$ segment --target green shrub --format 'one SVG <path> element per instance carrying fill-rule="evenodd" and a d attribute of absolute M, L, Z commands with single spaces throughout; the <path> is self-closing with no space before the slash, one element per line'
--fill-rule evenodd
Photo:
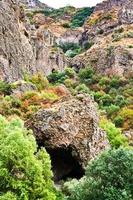
<path fill-rule="evenodd" d="M 91 42 L 86 42 L 84 45 L 84 49 L 87 50 L 93 46 L 94 44 L 94 42 L 89 41 Z"/>
<path fill-rule="evenodd" d="M 68 77 L 65 72 L 61 72 L 55 71 L 51 73 L 48 77 L 49 82 L 54 83 L 63 83 Z"/>
<path fill-rule="evenodd" d="M 116 114 L 120 109 L 120 107 L 112 104 L 110 106 L 106 108 L 107 113 L 108 117 L 111 117 L 112 115 L 116 115 Z"/>
<path fill-rule="evenodd" d="M 121 95 L 117 95 L 114 101 L 116 103 L 114 104 L 120 107 L 121 107 L 127 104 L 128 102 L 125 98 L 125 97 Z"/>
<path fill-rule="evenodd" d="M 129 38 L 133 38 L 133 31 L 132 33 L 131 31 L 127 33 L 127 37 Z"/>
<path fill-rule="evenodd" d="M 35 96 L 38 96 L 38 93 L 35 91 L 28 91 L 24 93 L 22 98 L 23 102 L 24 100 L 28 100 Z"/>
<path fill-rule="evenodd" d="M 73 50 L 71 50 L 71 49 L 66 51 L 65 56 L 72 58 L 79 54 L 80 54 L 82 49 L 80 47 L 78 48 L 77 48 Z"/>
<path fill-rule="evenodd" d="M 11 193 L 12 192 L 7 192 L 7 193 L 0 195 L 0 200 L 17 200 L 17 196 L 16 195 Z"/>
<path fill-rule="evenodd" d="M 73 88 L 76 84 L 75 83 L 73 80 L 74 79 L 66 79 L 64 82 L 65 86 L 69 88 Z"/>
<path fill-rule="evenodd" d="M 69 50 L 73 50 L 80 49 L 80 46 L 76 43 L 60 43 L 59 46 L 63 51 L 65 53 Z"/>
<path fill-rule="evenodd" d="M 100 102 L 101 106 L 110 106 L 113 102 L 113 98 L 108 94 L 103 95 L 100 99 Z"/>
<path fill-rule="evenodd" d="M 56 195 L 57 191 L 55 189 L 53 185 L 50 159 L 44 148 L 37 152 L 37 146 L 35 140 L 30 131 L 27 131 L 24 127 L 23 123 L 19 119 L 15 119 L 9 122 L 5 118 L 0 115 L 0 199 L 4 199 L 8 200 L 8 198 L 14 200 L 22 199 L 29 200 L 43 199 L 46 200 L 57 200 Z"/>
<path fill-rule="evenodd" d="M 101 35 L 102 34 L 104 33 L 104 30 L 102 29 L 98 29 L 97 33 Z"/>
<path fill-rule="evenodd" d="M 90 93 L 90 91 L 88 87 L 84 84 L 81 84 L 79 85 L 75 88 L 78 93 Z"/>
<path fill-rule="evenodd" d="M 55 101 L 59 99 L 58 94 L 57 96 L 54 92 L 50 92 L 46 91 L 47 92 L 43 92 L 39 95 L 41 95 L 41 99 L 42 98 L 45 100 L 51 101 Z"/>
<path fill-rule="evenodd" d="M 109 95 L 113 97 L 114 98 L 117 96 L 118 92 L 118 90 L 114 88 L 111 88 L 109 91 Z"/>
<path fill-rule="evenodd" d="M 74 78 L 76 74 L 73 68 L 67 67 L 65 70 L 65 74 L 70 78 Z"/>
<path fill-rule="evenodd" d="M 114 124 L 111 122 L 105 119 L 102 119 L 100 123 L 101 128 L 103 128 L 106 132 L 110 143 L 113 148 L 119 148 L 121 146 L 128 146 L 128 138 L 127 140 L 126 136 L 123 135 L 120 129 L 116 128 Z"/>
<path fill-rule="evenodd" d="M 84 23 L 85 19 L 89 16 L 90 16 L 94 9 L 94 7 L 88 8 L 90 7 L 88 7 L 79 9 L 78 10 L 74 15 L 71 21 L 71 26 L 72 28 L 81 27 Z"/>
<path fill-rule="evenodd" d="M 99 82 L 100 87 L 101 86 L 105 86 L 110 83 L 110 79 L 107 77 L 102 77 Z"/>
<path fill-rule="evenodd" d="M 0 81 L 0 94 L 9 95 L 10 95 L 12 91 L 11 84 L 7 83 L 3 81 Z"/>
<path fill-rule="evenodd" d="M 132 200 L 133 198 L 133 190 L 132 186 L 133 180 L 132 173 L 133 175 L 133 150 L 126 149 L 122 148 L 115 150 L 111 150 L 104 152 L 101 156 L 89 163 L 87 168 L 86 171 L 85 177 L 81 179 L 78 183 L 75 181 L 68 183 L 67 192 L 67 200 Z"/>
<path fill-rule="evenodd" d="M 112 87 L 118 89 L 120 86 L 120 82 L 121 82 L 119 77 L 115 77 L 111 79 L 110 84 L 111 89 Z"/>
<path fill-rule="evenodd" d="M 104 95 L 103 92 L 97 91 L 99 92 L 95 92 L 94 95 L 94 100 L 99 103 L 102 96 Z"/>
<path fill-rule="evenodd" d="M 61 25 L 65 28 L 70 28 L 70 24 L 69 23 L 65 23 Z"/>
<path fill-rule="evenodd" d="M 124 28 L 122 27 L 117 29 L 113 32 L 118 33 L 123 33 L 124 32 Z"/>
<path fill-rule="evenodd" d="M 124 128 L 127 130 L 131 129 L 132 131 L 133 127 L 133 109 L 131 108 L 125 107 L 120 111 L 119 115 L 124 119 Z"/>
<path fill-rule="evenodd" d="M 117 116 L 114 120 L 115 126 L 118 127 L 122 127 L 124 122 L 124 120 L 121 116 Z"/>
<path fill-rule="evenodd" d="M 36 84 L 36 86 L 39 91 L 47 88 L 49 84 L 49 82 L 47 78 L 41 74 L 39 73 L 40 74 L 33 75 L 31 79 L 30 78 L 30 82 L 32 82 L 35 86 Z"/>
<path fill-rule="evenodd" d="M 93 78 L 94 72 L 94 71 L 91 66 L 89 66 L 83 69 L 80 69 L 78 76 L 79 76 L 79 77 L 82 82 L 88 82 L 89 80 Z"/>
<path fill-rule="evenodd" d="M 12 107 L 19 108 L 20 108 L 22 104 L 21 100 L 14 96 L 11 98 L 11 101 Z"/>

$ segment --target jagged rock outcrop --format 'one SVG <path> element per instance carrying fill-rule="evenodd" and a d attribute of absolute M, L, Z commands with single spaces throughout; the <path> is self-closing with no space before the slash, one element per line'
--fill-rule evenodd
<path fill-rule="evenodd" d="M 39 35 L 39 31 L 32 27 L 25 17 L 25 14 L 23 8 L 18 6 L 15 1 L 9 0 L 2 0 L 0 3 L 0 79 L 2 79 L 10 82 L 15 81 L 23 77 L 24 73 L 33 74 L 40 72 L 45 74 L 49 74 L 53 69 L 58 69 L 63 70 L 66 65 L 67 65 L 62 51 L 58 49 L 56 51 L 52 49 L 53 42 L 50 40 L 54 38 L 44 27 L 44 31 L 41 31 L 41 34 Z M 50 39 L 49 43 L 46 42 L 46 38 Z"/>
<path fill-rule="evenodd" d="M 37 112 L 30 120 L 26 122 L 26 126 L 31 129 L 32 129 L 35 136 L 37 140 L 39 145 L 45 146 L 51 156 L 53 164 L 53 170 L 55 174 L 55 179 L 60 179 L 76 170 L 82 171 L 88 162 L 90 160 L 94 158 L 104 150 L 108 147 L 108 141 L 105 132 L 101 131 L 98 125 L 98 121 L 99 121 L 96 109 L 96 106 L 91 98 L 87 96 L 82 95 L 78 95 L 76 98 L 69 96 L 63 100 L 62 100 L 55 104 L 49 109 L 44 109 Z M 65 156 L 69 156 L 65 161 Z M 72 161 L 69 163 L 70 159 Z M 76 164 L 73 166 L 74 162 Z"/>

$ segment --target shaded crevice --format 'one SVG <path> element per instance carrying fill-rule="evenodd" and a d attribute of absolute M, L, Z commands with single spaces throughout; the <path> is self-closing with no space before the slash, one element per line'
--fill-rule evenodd
<path fill-rule="evenodd" d="M 59 148 L 55 149 L 46 149 L 49 154 L 51 158 L 52 170 L 54 174 L 54 181 L 57 182 L 61 180 L 66 180 L 68 178 L 75 178 L 80 179 L 84 174 L 84 169 L 82 167 L 79 163 L 77 159 L 72 156 L 72 152 L 71 149 L 68 149 Z"/>

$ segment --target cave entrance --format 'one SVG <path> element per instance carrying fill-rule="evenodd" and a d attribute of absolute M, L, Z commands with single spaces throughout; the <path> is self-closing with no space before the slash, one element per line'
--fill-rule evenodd
<path fill-rule="evenodd" d="M 59 149 L 47 149 L 47 151 L 49 154 L 51 158 L 52 169 L 54 176 L 54 180 L 55 182 L 59 182 L 61 180 L 66 180 L 68 178 L 75 178 L 80 179 L 84 174 L 84 170 L 80 164 L 78 162 L 72 155 L 72 151 L 69 149 L 57 148 Z"/>

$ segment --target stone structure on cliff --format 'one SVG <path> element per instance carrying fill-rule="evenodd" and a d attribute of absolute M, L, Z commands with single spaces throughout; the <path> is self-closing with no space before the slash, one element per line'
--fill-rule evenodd
<path fill-rule="evenodd" d="M 98 121 L 99 121 L 95 104 L 91 98 L 87 96 L 82 95 L 78 95 L 76 98 L 69 96 L 55 104 L 51 108 L 38 111 L 32 118 L 26 122 L 26 126 L 31 129 L 32 129 L 37 141 L 40 146 L 45 146 L 48 152 L 50 153 L 52 161 L 53 169 L 55 175 L 55 179 L 57 180 L 74 175 L 74 177 L 82 176 L 83 171 L 89 160 L 94 158 L 109 146 L 108 143 L 105 132 L 102 131 L 98 126 Z"/>

